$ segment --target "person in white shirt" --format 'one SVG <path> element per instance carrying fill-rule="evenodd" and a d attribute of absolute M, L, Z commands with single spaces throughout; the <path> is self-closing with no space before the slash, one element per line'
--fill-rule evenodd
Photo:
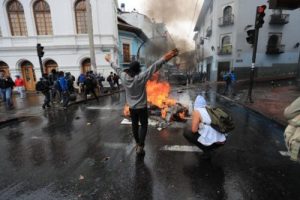
<path fill-rule="evenodd" d="M 186 131 L 184 132 L 184 136 L 190 143 L 194 144 L 200 148 L 203 152 L 203 158 L 208 159 L 210 158 L 210 152 L 215 149 L 225 144 L 226 140 L 225 134 L 223 134 L 211 127 L 211 119 L 206 109 L 207 104 L 205 98 L 200 95 L 198 95 L 195 101 L 194 106 L 194 110 L 192 114 L 192 119 L 191 130 Z"/>

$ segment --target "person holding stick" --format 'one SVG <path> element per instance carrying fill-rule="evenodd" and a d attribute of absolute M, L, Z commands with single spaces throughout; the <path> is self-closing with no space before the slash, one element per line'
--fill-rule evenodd
<path fill-rule="evenodd" d="M 105 60 L 110 63 L 111 67 L 116 71 L 116 73 L 120 78 L 124 87 L 126 95 L 126 101 L 129 107 L 132 124 L 132 130 L 134 138 L 136 142 L 136 151 L 137 155 L 144 155 L 145 153 L 144 149 L 145 141 L 146 136 L 148 127 L 148 113 L 147 104 L 146 83 L 152 76 L 156 72 L 162 67 L 162 65 L 170 60 L 174 57 L 178 55 L 178 49 L 173 49 L 175 50 L 170 51 L 165 54 L 157 61 L 145 70 L 146 71 L 141 72 L 141 66 L 139 62 L 135 61 L 131 62 L 129 69 L 124 73 L 121 68 L 113 63 L 111 60 L 111 55 L 109 54 L 105 55 Z M 141 124 L 141 129 L 139 133 L 139 121 Z"/>

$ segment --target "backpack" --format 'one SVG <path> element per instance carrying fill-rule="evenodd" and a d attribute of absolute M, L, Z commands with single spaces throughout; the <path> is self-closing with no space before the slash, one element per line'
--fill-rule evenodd
<path fill-rule="evenodd" d="M 43 91 L 47 90 L 47 87 L 43 81 L 38 81 L 36 84 L 36 90 L 39 91 Z"/>
<path fill-rule="evenodd" d="M 107 82 L 111 82 L 112 80 L 111 81 L 111 77 L 110 74 L 107 78 Z"/>
<path fill-rule="evenodd" d="M 4 79 L 0 78 L 0 87 L 1 89 L 5 89 L 6 87 L 6 81 Z"/>
<path fill-rule="evenodd" d="M 222 133 L 227 133 L 231 131 L 235 128 L 233 120 L 231 116 L 226 112 L 220 108 L 216 108 L 206 107 L 206 109 L 211 119 L 211 123 L 210 125 L 219 132 Z"/>

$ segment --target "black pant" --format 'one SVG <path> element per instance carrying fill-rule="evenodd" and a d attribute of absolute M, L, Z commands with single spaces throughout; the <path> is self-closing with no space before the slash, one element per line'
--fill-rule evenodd
<path fill-rule="evenodd" d="M 130 114 L 132 122 L 132 129 L 133 135 L 137 144 L 141 146 L 144 146 L 147 132 L 148 124 L 148 111 L 147 106 L 146 108 L 136 109 L 130 109 Z M 141 129 L 139 133 L 139 130 L 139 121 L 141 124 Z"/>
<path fill-rule="evenodd" d="M 94 88 L 88 88 L 88 86 L 85 90 L 85 102 L 87 102 L 87 95 L 90 93 L 92 93 L 98 102 L 99 100 L 97 96 Z"/>
<path fill-rule="evenodd" d="M 50 91 L 45 91 L 44 93 L 43 91 L 44 98 L 45 96 L 43 107 L 48 106 L 50 106 L 49 102 L 50 104 L 50 95 L 51 97 Z"/>
<path fill-rule="evenodd" d="M 197 133 L 194 133 L 190 131 L 186 130 L 185 130 L 183 135 L 184 135 L 185 138 L 191 143 L 197 146 L 206 153 L 211 151 L 215 149 L 224 145 L 225 144 L 221 144 L 215 143 L 209 146 L 206 146 L 202 144 L 198 141 L 198 138 L 201 136 Z"/>

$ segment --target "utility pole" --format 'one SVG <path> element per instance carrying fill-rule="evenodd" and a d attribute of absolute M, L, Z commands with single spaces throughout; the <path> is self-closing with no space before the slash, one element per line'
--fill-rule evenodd
<path fill-rule="evenodd" d="M 86 0 L 87 19 L 87 24 L 89 40 L 90 56 L 91 66 L 95 74 L 96 72 L 97 74 L 97 68 L 95 58 L 94 38 L 93 31 L 93 27 L 92 12 L 90 0 Z"/>
<path fill-rule="evenodd" d="M 262 26 L 264 24 L 264 20 L 263 19 L 265 15 L 265 11 L 266 7 L 265 5 L 260 5 L 262 6 L 258 6 L 256 10 L 255 28 L 255 35 L 253 49 L 252 61 L 250 75 L 250 81 L 248 93 L 247 100 L 249 100 L 250 103 L 253 103 L 252 95 L 252 91 L 254 82 L 255 69 L 255 65 L 257 49 L 258 38 L 259 34 L 259 30 Z"/>

